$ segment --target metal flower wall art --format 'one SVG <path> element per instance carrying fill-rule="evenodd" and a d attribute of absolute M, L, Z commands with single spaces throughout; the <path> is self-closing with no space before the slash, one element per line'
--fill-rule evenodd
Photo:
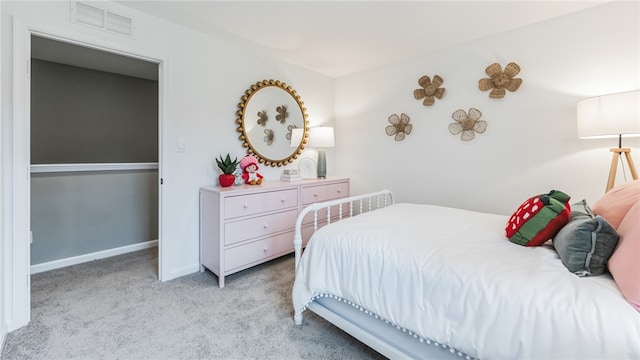
<path fill-rule="evenodd" d="M 264 131 L 265 135 L 263 140 L 267 145 L 268 146 L 272 145 L 274 138 L 274 133 L 272 129 L 265 129 Z"/>
<path fill-rule="evenodd" d="M 470 108 L 468 114 L 463 109 L 456 110 L 452 115 L 454 123 L 449 124 L 449 130 L 452 135 L 456 135 L 461 134 L 461 140 L 468 141 L 475 139 L 475 132 L 480 134 L 485 132 L 487 128 L 487 122 L 483 120 L 480 120 L 482 114 L 478 109 Z"/>
<path fill-rule="evenodd" d="M 285 136 L 287 140 L 291 141 L 292 133 L 293 129 L 297 129 L 297 125 L 294 124 L 292 125 L 287 126 L 287 130 L 288 130 Z"/>
<path fill-rule="evenodd" d="M 434 104 L 436 98 L 441 99 L 445 91 L 445 88 L 439 88 L 443 83 L 443 79 L 438 75 L 433 76 L 433 81 L 427 76 L 423 76 L 418 80 L 418 84 L 422 87 L 421 88 L 414 90 L 414 98 L 419 100 L 424 98 L 423 103 L 424 106 L 430 106 Z"/>
<path fill-rule="evenodd" d="M 518 78 L 514 78 L 520 71 L 520 66 L 512 62 L 505 67 L 504 72 L 501 68 L 500 64 L 496 63 L 490 65 L 484 70 L 489 77 L 490 78 L 483 78 L 479 80 L 479 90 L 484 91 L 491 90 L 489 97 L 495 99 L 500 99 L 504 97 L 506 93 L 505 89 L 511 92 L 516 92 L 522 83 L 522 79 Z"/>
<path fill-rule="evenodd" d="M 262 110 L 257 113 L 258 118 L 257 123 L 258 125 L 265 126 L 268 119 L 266 112 L 263 110 Z"/>
<path fill-rule="evenodd" d="M 275 117 L 278 122 L 284 125 L 286 121 L 289 114 L 286 105 L 282 105 L 275 108 L 277 114 Z M 273 143 L 275 135 L 274 130 L 268 128 L 263 131 L 265 135 L 263 139 L 267 146 L 271 146 Z M 257 114 L 258 117 L 257 122 L 258 125 L 265 126 L 268 120 L 268 116 L 266 110 L 260 110 Z M 292 129 L 296 127 L 296 125 L 289 125 L 287 129 L 288 129 L 288 133 L 286 135 L 286 139 L 290 141 Z"/>
<path fill-rule="evenodd" d="M 280 122 L 282 124 L 284 124 L 288 115 L 287 109 L 286 105 L 281 105 L 276 108 L 276 112 L 278 113 L 276 116 L 276 120 Z"/>
<path fill-rule="evenodd" d="M 410 135 L 412 128 L 412 124 L 410 124 L 410 118 L 405 114 L 403 113 L 399 116 L 396 114 L 391 115 L 388 119 L 390 125 L 385 128 L 386 135 L 393 136 L 396 141 L 401 141 L 405 139 L 406 135 Z"/>

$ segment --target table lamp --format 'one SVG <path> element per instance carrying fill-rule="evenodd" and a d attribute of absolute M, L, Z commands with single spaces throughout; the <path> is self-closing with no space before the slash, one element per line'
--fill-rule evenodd
<path fill-rule="evenodd" d="M 294 128 L 291 133 L 290 146 L 293 147 L 298 147 L 301 145 L 303 134 L 303 130 L 305 129 L 298 128 Z"/>
<path fill-rule="evenodd" d="M 613 155 L 605 193 L 614 187 L 618 161 L 622 162 L 621 154 L 624 154 L 633 180 L 639 179 L 630 154 L 630 148 L 622 148 L 622 137 L 640 136 L 640 91 L 633 91 L 595 97 L 582 100 L 577 103 L 577 125 L 579 138 L 603 138 L 618 137 L 618 147 L 610 149 Z"/>
<path fill-rule="evenodd" d="M 315 127 L 310 129 L 309 136 L 307 145 L 311 148 L 315 148 L 318 149 L 317 174 L 317 178 L 326 178 L 326 157 L 325 148 L 335 147 L 334 130 L 332 127 Z"/>

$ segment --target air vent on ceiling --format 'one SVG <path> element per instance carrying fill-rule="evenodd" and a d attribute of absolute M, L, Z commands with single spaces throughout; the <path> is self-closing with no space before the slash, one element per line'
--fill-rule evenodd
<path fill-rule="evenodd" d="M 75 1 L 71 1 L 71 21 L 74 23 L 85 25 L 126 36 L 133 37 L 134 33 L 134 26 L 133 19 L 128 17 L 111 12 L 86 3 Z"/>

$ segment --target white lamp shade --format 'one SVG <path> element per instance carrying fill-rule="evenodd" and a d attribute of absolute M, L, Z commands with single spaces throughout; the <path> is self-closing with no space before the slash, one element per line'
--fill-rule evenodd
<path fill-rule="evenodd" d="M 577 103 L 577 115 L 578 137 L 583 138 L 600 138 L 624 136 L 640 136 L 640 91 L 634 91 L 594 97 L 582 100 Z"/>
<path fill-rule="evenodd" d="M 292 129 L 290 145 L 292 147 L 296 147 L 300 146 L 302 140 L 303 132 L 304 129 L 300 128 L 296 128 Z"/>
<path fill-rule="evenodd" d="M 335 146 L 334 133 L 334 129 L 331 127 L 315 127 L 310 129 L 308 141 L 308 146 L 311 148 L 329 148 Z"/>

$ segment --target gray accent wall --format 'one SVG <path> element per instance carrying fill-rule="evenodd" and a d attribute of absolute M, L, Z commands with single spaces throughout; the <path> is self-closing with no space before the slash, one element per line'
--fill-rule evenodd
<path fill-rule="evenodd" d="M 150 80 L 35 59 L 32 59 L 31 110 L 31 164 L 158 162 L 158 82 Z"/>
<path fill-rule="evenodd" d="M 33 235 L 33 242 L 31 248 L 31 264 L 34 265 L 152 240 L 158 239 L 158 170 L 55 173 L 31 174 L 31 227 Z"/>
<path fill-rule="evenodd" d="M 36 59 L 32 59 L 31 108 L 31 164 L 126 163 L 158 163 L 158 81 L 150 80 Z M 39 264 L 121 247 L 158 239 L 158 170 L 120 170 L 116 171 L 80 171 L 33 173 L 31 177 L 31 228 L 33 235 L 31 250 L 31 265 Z"/>

